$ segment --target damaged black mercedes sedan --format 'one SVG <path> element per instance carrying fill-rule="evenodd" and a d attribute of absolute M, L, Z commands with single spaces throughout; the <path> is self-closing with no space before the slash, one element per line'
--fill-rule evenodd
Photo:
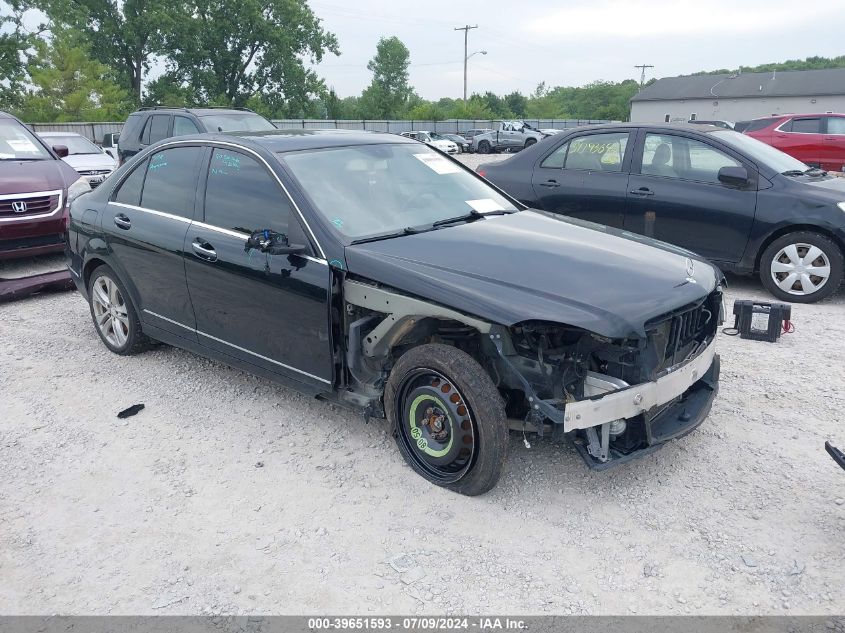
<path fill-rule="evenodd" d="M 473 496 L 495 486 L 505 461 L 509 429 L 572 439 L 591 468 L 604 468 L 650 452 L 697 427 L 707 415 L 718 387 L 719 362 L 714 339 L 722 317 L 721 272 L 690 253 L 643 237 L 526 208 L 444 154 L 396 135 L 313 131 L 278 131 L 237 135 L 201 135 L 165 140 L 143 151 L 97 189 L 74 202 L 67 239 L 68 264 L 78 288 L 89 303 L 94 326 L 105 345 L 117 354 L 134 354 L 161 340 L 294 387 L 315 397 L 344 404 L 369 417 L 386 418 L 403 457 L 415 471 L 433 483 Z"/>

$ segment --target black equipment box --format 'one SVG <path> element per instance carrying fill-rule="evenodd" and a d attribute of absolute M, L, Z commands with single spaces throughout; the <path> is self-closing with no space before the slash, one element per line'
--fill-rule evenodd
<path fill-rule="evenodd" d="M 782 303 L 769 303 L 755 302 L 751 300 L 736 300 L 733 306 L 733 313 L 735 317 L 735 328 L 739 333 L 741 338 L 771 342 L 776 342 L 783 332 L 791 331 L 792 326 L 790 322 L 791 312 L 791 305 Z"/>

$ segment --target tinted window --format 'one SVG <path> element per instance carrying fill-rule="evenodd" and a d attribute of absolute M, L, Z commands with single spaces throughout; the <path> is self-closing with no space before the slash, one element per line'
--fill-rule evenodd
<path fill-rule="evenodd" d="M 245 131 L 265 131 L 277 129 L 272 123 L 260 115 L 250 112 L 238 112 L 233 113 L 206 115 L 200 115 L 199 119 L 205 127 L 206 131 L 210 132 Z"/>
<path fill-rule="evenodd" d="M 565 165 L 566 169 L 582 169 L 598 171 L 622 172 L 622 162 L 629 135 L 625 133 L 609 133 L 597 134 L 579 137 L 572 140 L 566 158 Z"/>
<path fill-rule="evenodd" d="M 155 152 L 150 158 L 141 199 L 141 206 L 147 208 L 189 218 L 193 216 L 194 185 L 201 148 L 195 147 L 176 147 Z"/>
<path fill-rule="evenodd" d="M 288 200 L 276 181 L 258 161 L 244 154 L 227 150 L 214 149 L 208 175 L 205 200 L 205 222 L 214 226 L 248 233 L 268 229 L 287 235 L 291 209 Z"/>
<path fill-rule="evenodd" d="M 195 123 L 189 118 L 182 116 L 174 116 L 173 132 L 173 136 L 177 136 L 198 133 L 199 131 Z"/>
<path fill-rule="evenodd" d="M 718 173 L 721 168 L 727 166 L 742 166 L 737 161 L 709 145 L 690 138 L 661 134 L 647 134 L 644 144 L 641 173 L 651 175 L 718 183 Z"/>
<path fill-rule="evenodd" d="M 167 138 L 169 125 L 170 115 L 153 115 L 149 124 L 149 138 L 144 142 L 151 144 L 163 139 Z"/>
<path fill-rule="evenodd" d="M 752 132 L 760 130 L 765 128 L 772 124 L 776 120 L 771 118 L 761 119 L 751 121 L 745 128 L 744 132 Z"/>
<path fill-rule="evenodd" d="M 119 186 L 113 199 L 114 201 L 139 207 L 142 187 L 147 169 L 148 161 L 146 159 L 134 169 Z"/>
<path fill-rule="evenodd" d="M 827 134 L 840 134 L 845 135 L 845 117 L 827 117 Z"/>
<path fill-rule="evenodd" d="M 541 167 L 548 168 L 554 168 L 558 169 L 563 168 L 569 143 L 565 143 L 542 161 Z"/>
<path fill-rule="evenodd" d="M 0 119 L 0 159 L 31 159 L 48 160 L 52 157 L 43 146 L 25 126 L 12 119 Z"/>
<path fill-rule="evenodd" d="M 794 133 L 820 133 L 821 129 L 821 120 L 818 118 L 807 118 L 799 119 L 797 118 L 792 120 L 792 124 L 791 131 Z"/>

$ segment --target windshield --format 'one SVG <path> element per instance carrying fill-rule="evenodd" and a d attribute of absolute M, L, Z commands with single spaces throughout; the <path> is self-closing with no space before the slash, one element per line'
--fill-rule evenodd
<path fill-rule="evenodd" d="M 715 137 L 747 155 L 754 161 L 779 173 L 798 171 L 804 172 L 809 169 L 807 165 L 787 154 L 752 137 L 733 131 L 724 130 L 710 133 Z"/>
<path fill-rule="evenodd" d="M 52 146 L 57 145 L 63 145 L 67 147 L 70 155 L 103 154 L 100 149 L 86 138 L 81 136 L 55 136 L 45 135 L 41 137 L 46 143 Z"/>
<path fill-rule="evenodd" d="M 0 119 L 0 160 L 41 160 L 53 158 L 26 127 L 11 119 Z"/>
<path fill-rule="evenodd" d="M 279 155 L 309 197 L 314 207 L 345 237 L 354 240 L 376 235 L 401 231 L 406 227 L 421 227 L 466 214 L 517 210 L 512 204 L 483 181 L 449 159 L 423 145 L 413 144 L 382 144 L 356 146 L 283 154 Z"/>
<path fill-rule="evenodd" d="M 239 112 L 235 113 L 200 115 L 199 118 L 205 126 L 207 131 L 212 132 L 255 131 L 265 131 L 277 129 L 272 123 L 263 117 L 257 114 L 249 112 Z"/>

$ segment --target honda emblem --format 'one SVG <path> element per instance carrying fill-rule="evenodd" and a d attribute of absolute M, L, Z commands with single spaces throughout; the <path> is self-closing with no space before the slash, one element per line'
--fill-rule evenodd
<path fill-rule="evenodd" d="M 25 213 L 27 210 L 27 205 L 25 201 L 20 200 L 12 202 L 12 208 L 13 212 L 18 213 Z"/>

